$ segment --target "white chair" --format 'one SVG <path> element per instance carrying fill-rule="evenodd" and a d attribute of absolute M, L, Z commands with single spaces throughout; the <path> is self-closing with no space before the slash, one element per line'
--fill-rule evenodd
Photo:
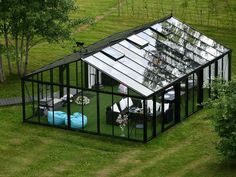
<path fill-rule="evenodd" d="M 133 106 L 133 102 L 131 98 L 129 97 L 130 98 L 125 98 L 121 99 L 119 103 L 120 105 L 121 111 L 125 110 L 127 108 L 131 108 L 129 107 Z"/>
<path fill-rule="evenodd" d="M 115 103 L 112 107 L 111 105 L 111 109 L 114 111 L 112 112 L 120 113 L 120 111 L 117 104 Z"/>

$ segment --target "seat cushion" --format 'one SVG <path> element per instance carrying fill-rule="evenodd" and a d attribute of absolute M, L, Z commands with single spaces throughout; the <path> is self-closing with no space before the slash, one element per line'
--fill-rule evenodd
<path fill-rule="evenodd" d="M 116 103 L 112 106 L 111 107 L 111 111 L 113 108 L 113 112 L 120 113 L 120 111 L 117 104 Z"/>
<path fill-rule="evenodd" d="M 127 109 L 127 104 L 125 100 L 123 99 L 121 99 L 119 103 L 121 111 L 123 111 L 126 107 Z"/>
<path fill-rule="evenodd" d="M 131 98 L 130 97 L 128 98 L 123 98 L 124 101 L 126 105 L 126 107 L 130 107 L 129 108 L 133 106 L 133 102 Z"/>
<path fill-rule="evenodd" d="M 133 106 L 133 102 L 131 98 L 130 97 L 128 98 L 124 98 L 119 102 L 121 111 L 123 111 L 127 108 L 129 108 Z"/>
<path fill-rule="evenodd" d="M 81 114 L 82 113 L 77 112 L 75 113 L 74 114 L 70 116 L 71 128 L 74 129 L 81 129 L 84 125 L 84 128 L 87 124 L 88 120 L 86 116 Z M 68 118 L 66 117 L 65 122 L 66 127 L 68 124 Z"/>
<path fill-rule="evenodd" d="M 64 125 L 66 117 L 67 117 L 67 113 L 60 111 L 54 111 L 54 113 L 53 115 L 53 111 L 48 111 L 48 116 L 47 114 L 48 119 L 48 123 L 51 125 L 59 125 L 57 126 L 62 125 Z"/>

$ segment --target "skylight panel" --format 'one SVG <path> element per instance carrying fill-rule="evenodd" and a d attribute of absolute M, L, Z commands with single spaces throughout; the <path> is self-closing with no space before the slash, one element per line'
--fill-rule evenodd
<path fill-rule="evenodd" d="M 116 61 L 124 57 L 124 54 L 111 47 L 106 47 L 108 48 L 104 48 L 101 52 L 110 57 L 114 60 Z"/>
<path fill-rule="evenodd" d="M 149 43 L 149 42 L 143 39 L 136 35 L 133 35 L 127 38 L 127 40 L 131 42 L 137 46 L 142 49 L 142 48 L 146 47 Z"/>

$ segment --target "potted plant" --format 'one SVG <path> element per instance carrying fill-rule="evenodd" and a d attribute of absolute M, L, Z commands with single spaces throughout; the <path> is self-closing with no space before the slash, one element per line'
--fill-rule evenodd
<path fill-rule="evenodd" d="M 121 130 L 121 135 L 119 136 L 124 137 L 125 137 L 125 127 L 127 126 L 128 122 L 128 115 L 127 114 L 123 115 L 119 114 L 118 119 L 117 117 L 116 121 L 119 125 Z"/>

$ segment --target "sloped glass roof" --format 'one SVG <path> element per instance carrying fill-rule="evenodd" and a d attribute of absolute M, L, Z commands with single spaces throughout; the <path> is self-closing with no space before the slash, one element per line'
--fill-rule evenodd
<path fill-rule="evenodd" d="M 144 96 L 148 96 L 181 77 L 196 69 L 198 67 L 212 60 L 228 51 L 228 49 L 202 34 L 198 32 L 189 26 L 181 22 L 174 17 L 170 17 L 164 21 L 153 25 L 140 32 L 128 36 L 127 38 L 107 47 L 96 53 L 83 59 L 84 61 L 115 79 Z M 107 52 L 116 56 L 114 61 L 114 57 L 105 54 Z"/>

